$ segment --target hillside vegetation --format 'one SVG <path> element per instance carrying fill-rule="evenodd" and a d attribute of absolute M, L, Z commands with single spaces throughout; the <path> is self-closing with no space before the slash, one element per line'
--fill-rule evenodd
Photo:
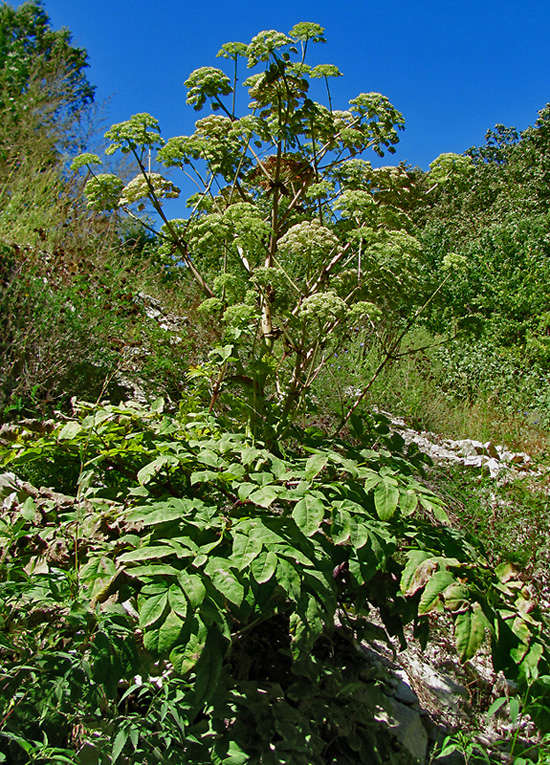
<path fill-rule="evenodd" d="M 219 53 L 222 69 L 207 65 L 188 76 L 186 103 L 201 115 L 191 136 L 163 137 L 155 117 L 142 112 L 106 131 L 103 156 L 93 152 L 93 88 L 85 76 L 86 52 L 72 46 L 69 31 L 54 31 L 40 1 L 32 0 L 15 9 L 0 7 L 0 266 L 0 763 L 292 763 L 408 763 L 416 760 L 383 723 L 381 682 L 357 647 L 374 639 L 402 649 L 411 641 L 423 648 L 446 629 L 454 654 L 466 667 L 480 652 L 507 683 L 504 697 L 475 691 L 480 722 L 499 713 L 509 721 L 510 737 L 482 746 L 471 732 L 449 730 L 445 752 L 461 751 L 466 762 L 548 763 L 550 726 L 550 637 L 547 609 L 547 473 L 550 414 L 550 105 L 523 134 L 498 124 L 483 146 L 435 158 L 428 172 L 401 164 L 376 166 L 368 159 L 394 153 L 405 118 L 382 94 L 362 93 L 337 110 L 329 89 L 338 67 L 314 62 L 325 31 L 315 23 L 299 23 L 287 34 L 266 30 L 245 43 L 226 43 Z M 509 485 L 435 466 L 393 428 L 388 412 L 442 436 L 478 439 L 529 453 L 540 472 Z M 163 200 L 179 197 L 190 174 L 199 186 L 177 220 L 166 213 Z M 426 753 L 434 763 L 442 748 Z"/>

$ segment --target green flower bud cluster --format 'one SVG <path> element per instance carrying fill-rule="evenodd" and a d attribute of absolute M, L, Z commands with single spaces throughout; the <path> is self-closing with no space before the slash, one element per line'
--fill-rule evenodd
<path fill-rule="evenodd" d="M 120 195 L 124 185 L 123 181 L 113 174 L 99 174 L 89 179 L 85 186 L 85 193 L 88 208 L 99 211 L 111 211 L 118 208 Z"/>
<path fill-rule="evenodd" d="M 139 147 L 163 146 L 164 140 L 159 136 L 160 130 L 158 120 L 146 113 L 140 113 L 132 116 L 129 120 L 113 125 L 110 130 L 105 133 L 105 139 L 112 141 L 105 151 L 106 155 L 111 155 L 120 149 L 123 153 L 127 153 Z"/>
<path fill-rule="evenodd" d="M 184 84 L 188 89 L 187 104 L 192 105 L 196 111 L 200 111 L 206 102 L 207 98 L 216 98 L 232 93 L 232 86 L 229 78 L 222 70 L 212 67 L 202 67 L 193 71 Z"/>
<path fill-rule="evenodd" d="M 451 252 L 444 256 L 443 261 L 443 269 L 450 271 L 463 272 L 467 271 L 468 267 L 468 263 L 467 259 L 464 255 L 460 255 L 455 252 Z"/>
<path fill-rule="evenodd" d="M 88 167 L 91 165 L 101 165 L 102 163 L 101 159 L 95 154 L 91 153 L 83 153 L 75 158 L 71 163 L 70 167 L 71 171 L 75 172 L 84 167 Z"/>
<path fill-rule="evenodd" d="M 242 285 L 237 277 L 234 274 L 226 273 L 215 278 L 213 284 L 213 289 L 216 294 L 223 298 L 225 303 L 231 303 L 235 302 L 241 298 L 244 291 Z"/>
<path fill-rule="evenodd" d="M 453 183 L 459 186 L 463 186 L 467 183 L 470 176 L 474 170 L 473 160 L 468 156 L 459 155 L 454 153 L 443 153 L 430 163 L 430 178 L 436 183 L 444 186 Z"/>
<path fill-rule="evenodd" d="M 343 318 L 347 311 L 347 307 L 344 301 L 335 293 L 331 291 L 318 293 L 305 298 L 300 307 L 299 316 L 309 322 L 315 322 L 322 325 L 336 321 Z"/>
<path fill-rule="evenodd" d="M 245 328 L 255 327 L 259 319 L 259 313 L 255 306 L 253 306 L 243 303 L 238 303 L 227 308 L 223 317 L 224 322 L 230 327 Z"/>
<path fill-rule="evenodd" d="M 180 189 L 171 182 L 158 173 L 148 173 L 145 175 L 141 174 L 132 179 L 124 188 L 120 201 L 120 205 L 128 205 L 134 203 L 143 198 L 148 197 L 152 189 L 157 198 L 177 198 L 180 193 Z"/>
<path fill-rule="evenodd" d="M 310 221 L 305 221 L 295 225 L 279 240 L 279 250 L 283 253 L 288 253 L 300 257 L 310 257 L 313 253 L 326 257 L 332 253 L 339 245 L 339 241 L 335 234 L 327 228 L 321 225 L 317 219 Z"/>

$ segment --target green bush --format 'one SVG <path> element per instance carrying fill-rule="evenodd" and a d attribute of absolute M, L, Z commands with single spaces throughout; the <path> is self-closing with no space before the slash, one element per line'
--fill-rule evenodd
<path fill-rule="evenodd" d="M 178 419 L 163 413 L 160 400 L 153 406 L 83 406 L 79 418 L 66 421 L 50 435 L 34 438 L 23 432 L 21 440 L 2 450 L 3 464 L 38 484 L 49 483 L 66 495 L 41 494 L 25 487 L 0 520 L 2 629 L 0 650 L 10 666 L 5 682 L 1 751 L 14 762 L 27 762 L 32 748 L 57 748 L 59 757 L 86 751 L 89 762 L 140 761 L 198 762 L 246 762 L 258 757 L 269 763 L 387 761 L 390 740 L 375 719 L 374 709 L 382 701 L 375 681 L 353 647 L 356 640 L 395 634 L 404 643 L 404 625 L 412 621 L 417 636 L 427 641 L 434 613 L 444 610 L 453 618 L 458 655 L 467 661 L 490 636 L 493 664 L 521 685 L 545 682 L 549 645 L 537 608 L 512 567 L 504 565 L 493 570 L 473 543 L 448 525 L 441 501 L 414 478 L 410 463 L 388 451 L 373 451 L 358 419 L 354 419 L 358 446 L 327 440 L 318 429 L 295 433 L 301 446 L 274 453 L 203 412 Z M 375 627 L 368 618 L 375 607 L 386 627 Z"/>

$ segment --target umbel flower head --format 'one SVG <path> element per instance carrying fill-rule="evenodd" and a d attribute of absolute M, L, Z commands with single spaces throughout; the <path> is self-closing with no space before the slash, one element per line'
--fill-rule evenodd
<path fill-rule="evenodd" d="M 343 318 L 346 313 L 347 309 L 346 303 L 335 293 L 331 291 L 310 295 L 303 302 L 300 309 L 300 317 L 310 321 L 316 321 L 320 324 L 323 325 L 329 322 L 333 322 Z"/>
<path fill-rule="evenodd" d="M 124 188 L 120 201 L 120 205 L 128 205 L 148 196 L 152 189 L 158 198 L 177 198 L 180 193 L 180 189 L 171 182 L 158 173 L 147 173 L 145 176 L 141 174 L 132 179 Z"/>

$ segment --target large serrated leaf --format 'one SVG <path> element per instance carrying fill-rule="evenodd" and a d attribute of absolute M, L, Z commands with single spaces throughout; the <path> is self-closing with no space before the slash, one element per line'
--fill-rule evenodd
<path fill-rule="evenodd" d="M 411 596 L 419 589 L 424 586 L 433 572 L 437 567 L 437 563 L 429 553 L 419 550 L 414 550 L 407 553 L 408 561 L 402 573 L 400 587 L 402 593 L 406 596 Z M 432 561 L 428 566 L 425 561 Z M 417 571 L 422 564 L 424 564 L 421 570 Z"/>
<path fill-rule="evenodd" d="M 201 578 L 197 575 L 188 573 L 185 571 L 178 574 L 178 581 L 181 588 L 189 601 L 191 608 L 195 609 L 199 607 L 203 601 L 206 594 L 206 589 Z"/>
<path fill-rule="evenodd" d="M 81 424 L 75 421 L 71 421 L 66 424 L 57 435 L 58 440 L 71 440 L 77 436 L 83 429 Z"/>
<path fill-rule="evenodd" d="M 153 576 L 176 576 L 179 574 L 179 570 L 167 564 L 160 564 L 156 565 L 143 566 L 139 566 L 128 569 L 128 573 L 133 577 L 140 579 Z"/>
<path fill-rule="evenodd" d="M 214 558 L 210 560 L 205 568 L 205 574 L 209 577 L 214 588 L 219 592 L 231 603 L 240 607 L 244 597 L 244 587 L 238 580 L 234 573 L 227 567 L 228 561 L 222 558 Z"/>
<path fill-rule="evenodd" d="M 174 611 L 170 611 L 166 617 L 157 628 L 150 629 L 145 631 L 143 637 L 143 642 L 145 649 L 155 655 L 160 656 L 169 653 L 177 643 L 181 635 L 184 622 Z"/>
<path fill-rule="evenodd" d="M 272 552 L 270 551 L 266 553 L 261 553 L 252 561 L 251 568 L 252 575 L 258 584 L 262 584 L 270 580 L 274 573 L 277 567 L 277 556 Z"/>
<path fill-rule="evenodd" d="M 186 623 L 186 632 L 188 631 L 187 639 L 184 644 L 176 646 L 170 653 L 170 659 L 175 669 L 179 674 L 184 675 L 194 667 L 200 658 L 207 638 L 208 629 L 204 623 L 200 618 L 195 616 Z"/>
<path fill-rule="evenodd" d="M 299 500 L 292 511 L 292 516 L 300 529 L 304 533 L 309 537 L 314 535 L 318 530 L 323 520 L 325 511 L 325 507 L 322 501 L 316 497 L 307 494 L 303 499 Z"/>
<path fill-rule="evenodd" d="M 432 513 L 437 520 L 442 523 L 448 523 L 449 519 L 445 510 L 439 501 L 434 497 L 429 498 L 424 495 L 420 495 L 419 499 L 421 504 L 428 512 Z"/>
<path fill-rule="evenodd" d="M 187 615 L 188 607 L 188 601 L 181 588 L 177 585 L 172 585 L 168 592 L 168 598 L 170 607 L 180 618 L 185 619 Z"/>
<path fill-rule="evenodd" d="M 399 506 L 403 515 L 406 516 L 411 515 L 416 510 L 418 503 L 418 498 L 415 492 L 411 489 L 399 488 Z"/>
<path fill-rule="evenodd" d="M 175 456 L 166 454 L 158 457 L 150 463 L 145 466 L 138 472 L 137 476 L 138 482 L 142 485 L 146 485 L 154 476 L 158 474 L 161 469 L 167 466 L 176 466 L 179 464 L 179 460 Z"/>
<path fill-rule="evenodd" d="M 282 487 L 270 485 L 267 485 L 258 490 L 255 491 L 249 495 L 248 499 L 255 504 L 265 508 L 269 507 L 280 495 Z"/>
<path fill-rule="evenodd" d="M 138 522 L 146 526 L 159 524 L 172 521 L 183 517 L 191 512 L 194 512 L 196 504 L 193 500 L 172 498 L 168 501 L 156 503 L 149 506 L 136 508 L 127 514 L 128 519 L 133 522 Z"/>
<path fill-rule="evenodd" d="M 199 463 L 206 465 L 210 467 L 218 468 L 224 462 L 221 457 L 211 450 L 206 449 L 199 452 L 196 458 Z"/>
<path fill-rule="evenodd" d="M 388 520 L 395 514 L 399 499 L 399 490 L 394 479 L 385 476 L 374 489 L 374 496 L 375 506 L 378 517 L 382 520 Z"/>
<path fill-rule="evenodd" d="M 456 581 L 454 575 L 447 570 L 440 570 L 431 576 L 422 594 L 418 608 L 418 614 L 425 614 L 439 606 L 441 601 L 441 596 L 445 589 Z"/>
<path fill-rule="evenodd" d="M 242 570 L 250 565 L 260 552 L 262 548 L 262 542 L 256 537 L 251 536 L 247 534 L 235 533 L 233 541 L 232 560 L 237 566 L 239 570 Z"/>
<path fill-rule="evenodd" d="M 472 608 L 464 612 L 457 615 L 455 623 L 455 639 L 458 653 L 462 662 L 466 661 L 473 657 L 483 642 L 488 623 L 479 604 L 474 603 Z"/>
<path fill-rule="evenodd" d="M 191 485 L 194 485 L 198 483 L 210 483 L 219 480 L 220 474 L 214 471 L 210 470 L 204 470 L 202 471 L 196 471 L 191 474 L 190 481 Z"/>
<path fill-rule="evenodd" d="M 306 463 L 304 476 L 306 480 L 312 480 L 321 472 L 328 462 L 328 455 L 320 453 L 321 454 L 315 454 L 308 458 Z"/>
<path fill-rule="evenodd" d="M 194 687 L 195 701 L 195 708 L 213 695 L 217 687 L 218 682 L 227 645 L 225 641 L 216 627 L 211 627 L 208 632 L 205 644 L 199 661 L 196 666 L 196 675 Z"/>
<path fill-rule="evenodd" d="M 351 519 L 350 515 L 346 510 L 338 508 L 333 508 L 332 515 L 331 535 L 333 543 L 337 545 L 341 545 L 349 541 L 351 530 Z"/>
<path fill-rule="evenodd" d="M 279 559 L 277 565 L 277 578 L 278 582 L 283 588 L 291 600 L 297 601 L 300 597 L 301 585 L 300 577 L 294 565 L 284 559 Z"/>
<path fill-rule="evenodd" d="M 176 554 L 173 547 L 164 546 L 146 546 L 121 554 L 118 558 L 118 562 L 129 562 L 161 558 Z"/>
<path fill-rule="evenodd" d="M 168 600 L 168 592 L 164 592 L 160 594 L 148 597 L 139 605 L 139 619 L 140 627 L 143 629 L 147 628 L 161 618 L 166 608 Z"/>
<path fill-rule="evenodd" d="M 454 582 L 445 590 L 444 595 L 445 606 L 451 611 L 456 613 L 460 611 L 468 610 L 470 606 L 470 594 L 468 586 L 466 584 L 459 582 Z"/>

